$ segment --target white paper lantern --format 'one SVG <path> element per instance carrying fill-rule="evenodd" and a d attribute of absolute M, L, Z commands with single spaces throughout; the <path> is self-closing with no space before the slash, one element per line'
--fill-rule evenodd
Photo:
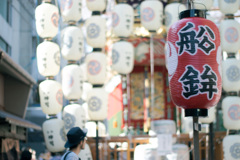
<path fill-rule="evenodd" d="M 206 10 L 210 10 L 213 4 L 213 0 L 193 0 L 194 6 L 195 9 Z"/>
<path fill-rule="evenodd" d="M 46 120 L 43 124 L 42 129 L 43 127 L 43 133 L 45 141 L 46 146 L 49 151 L 52 152 L 60 152 L 64 150 L 65 149 L 64 147 L 66 140 L 64 130 L 64 124 L 62 120 L 60 119 L 49 119 L 51 120 Z"/>
<path fill-rule="evenodd" d="M 67 60 L 72 60 L 76 61 L 80 59 L 82 55 L 84 48 L 84 39 L 82 31 L 79 27 L 74 26 L 70 26 L 68 27 L 67 27 L 62 31 L 61 49 L 62 56 Z"/>
<path fill-rule="evenodd" d="M 45 41 L 38 45 L 37 50 L 37 61 L 38 69 L 39 73 L 43 76 L 55 76 L 59 73 L 60 67 L 60 50 L 59 46 L 55 43 L 47 41 Z"/>
<path fill-rule="evenodd" d="M 106 20 L 98 15 L 95 15 L 87 19 L 85 23 L 87 35 L 86 36 L 87 43 L 94 48 L 101 48 L 105 46 L 106 38 Z"/>
<path fill-rule="evenodd" d="M 63 115 L 64 125 L 65 133 L 67 133 L 72 127 L 76 127 L 85 128 L 86 118 L 86 114 L 84 109 L 81 105 L 77 104 L 71 104 L 66 106 L 65 106 L 63 111 Z"/>
<path fill-rule="evenodd" d="M 83 74 L 82 72 L 83 76 L 82 75 L 83 79 L 84 82 L 87 81 L 87 68 L 86 63 L 82 63 L 80 66 L 80 69 L 81 67 Z"/>
<path fill-rule="evenodd" d="M 175 134 L 176 132 L 176 126 L 175 121 L 171 120 L 156 120 L 151 122 L 153 126 L 153 131 L 157 133 L 158 134 Z"/>
<path fill-rule="evenodd" d="M 102 88 L 93 88 L 92 90 L 88 92 L 87 98 L 88 108 L 88 113 L 91 120 L 103 120 L 107 118 L 108 104 L 108 93 Z"/>
<path fill-rule="evenodd" d="M 113 44 L 112 53 L 112 69 L 116 71 L 121 74 L 130 74 L 128 73 L 132 72 L 134 65 L 134 49 L 133 45 L 129 42 L 124 41 L 120 41 Z"/>
<path fill-rule="evenodd" d="M 240 89 L 240 61 L 235 58 L 228 58 L 222 62 L 222 81 L 223 89 L 227 92 L 236 91 L 237 93 Z"/>
<path fill-rule="evenodd" d="M 227 96 L 229 97 L 224 98 L 222 102 L 223 118 L 223 124 L 226 129 L 233 130 L 239 130 L 240 128 L 240 97 L 236 96 Z"/>
<path fill-rule="evenodd" d="M 227 160 L 239 160 L 240 158 L 240 135 L 229 135 L 225 137 L 224 136 L 223 143 L 224 159 Z"/>
<path fill-rule="evenodd" d="M 239 5 L 239 0 L 218 0 L 219 7 L 221 12 L 227 14 L 232 14 L 238 11 Z"/>
<path fill-rule="evenodd" d="M 141 145 L 137 145 L 134 150 L 134 160 L 157 160 L 158 158 L 157 150 L 156 146 L 154 146 L 150 144 L 139 144 Z"/>
<path fill-rule="evenodd" d="M 87 131 L 88 129 L 87 136 L 88 137 L 96 137 L 96 123 L 94 122 L 87 122 L 86 125 L 85 124 Z M 106 136 L 106 129 L 105 125 L 101 122 L 98 122 L 98 133 L 99 137 L 103 137 Z"/>
<path fill-rule="evenodd" d="M 216 106 L 209 108 L 208 111 L 208 116 L 206 117 L 200 117 L 199 120 L 201 123 L 207 123 L 208 124 L 214 122 L 216 117 Z"/>
<path fill-rule="evenodd" d="M 79 21 L 81 19 L 82 5 L 82 0 L 61 0 L 61 13 L 64 21 L 67 22 L 73 22 L 71 21 L 75 22 Z"/>
<path fill-rule="evenodd" d="M 85 62 L 87 66 L 87 74 L 88 82 L 90 82 L 92 84 L 103 84 L 105 82 L 106 76 L 106 65 L 107 67 L 106 55 L 103 53 L 98 52 L 94 52 L 89 54 L 88 54 L 85 60 Z"/>
<path fill-rule="evenodd" d="M 88 144 L 86 142 L 85 144 L 85 148 L 81 150 L 81 151 L 78 155 L 78 157 L 82 160 L 93 160 L 90 148 Z"/>
<path fill-rule="evenodd" d="M 165 11 L 165 23 L 167 30 L 169 29 L 171 25 L 179 20 L 179 13 L 187 9 L 186 6 L 180 3 L 175 3 L 177 2 L 173 3 L 167 4 L 164 11 Z"/>
<path fill-rule="evenodd" d="M 134 12 L 133 7 L 127 4 L 119 4 L 115 6 L 112 15 L 112 20 L 113 32 L 116 36 L 121 37 L 126 37 L 130 36 L 133 30 L 134 18 Z"/>
<path fill-rule="evenodd" d="M 75 64 L 65 66 L 62 70 L 62 87 L 63 93 L 66 99 L 72 100 L 76 100 L 81 98 L 82 94 L 82 86 L 83 78 L 82 71 L 79 65 Z"/>
<path fill-rule="evenodd" d="M 106 6 L 106 0 L 86 0 L 87 8 L 91 11 L 100 11 L 100 12 L 105 10 Z"/>
<path fill-rule="evenodd" d="M 222 50 L 226 51 L 227 52 L 234 52 L 234 53 L 238 52 L 239 48 L 240 40 L 240 24 L 236 21 L 233 19 L 228 19 L 226 20 L 222 20 L 220 24 L 220 30 L 221 44 Z"/>
<path fill-rule="evenodd" d="M 85 102 L 87 99 L 87 93 L 91 90 L 92 90 L 93 87 L 91 83 L 85 82 L 83 82 L 82 87 L 82 97 L 81 97 Z"/>
<path fill-rule="evenodd" d="M 36 30 L 39 36 L 43 38 L 52 38 L 56 36 L 58 32 L 58 23 L 59 15 L 58 8 L 54 5 L 47 3 L 43 3 L 37 7 L 35 11 L 36 26 Z"/>
<path fill-rule="evenodd" d="M 189 157 L 189 149 L 187 145 L 183 144 L 174 144 L 172 147 L 172 151 L 177 154 L 177 159 L 175 160 L 187 160 L 191 159 Z"/>
<path fill-rule="evenodd" d="M 161 2 L 157 0 L 149 0 L 147 1 L 143 1 L 140 6 L 141 22 L 141 23 L 147 30 L 154 31 L 158 30 L 161 26 L 162 24 L 163 10 L 163 6 Z"/>
<path fill-rule="evenodd" d="M 52 115 L 54 115 L 60 112 L 61 112 L 62 108 L 63 100 L 63 95 L 61 85 L 60 83 L 54 80 L 45 80 L 39 84 L 39 88 L 40 102 L 42 110 L 45 114 Z"/>

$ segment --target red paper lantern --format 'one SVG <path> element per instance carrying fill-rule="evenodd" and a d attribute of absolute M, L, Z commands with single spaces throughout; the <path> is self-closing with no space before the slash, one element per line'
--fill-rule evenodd
<path fill-rule="evenodd" d="M 176 105 L 185 109 L 186 116 L 207 116 L 207 109 L 217 104 L 221 95 L 221 60 L 220 35 L 217 26 L 211 21 L 204 18 L 205 16 L 203 11 L 197 10 L 187 10 L 180 13 L 180 20 L 171 26 L 168 33 L 167 42 L 167 58 L 170 88 L 172 99 Z"/>

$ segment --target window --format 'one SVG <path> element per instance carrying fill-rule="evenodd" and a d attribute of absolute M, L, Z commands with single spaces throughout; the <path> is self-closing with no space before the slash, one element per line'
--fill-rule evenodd
<path fill-rule="evenodd" d="M 11 6 L 10 8 L 11 4 L 10 6 L 11 0 L 0 0 L 0 14 L 7 22 L 11 24 Z"/>
<path fill-rule="evenodd" d="M 4 41 L 4 38 L 3 40 L 1 36 L 0 38 L 0 48 L 4 51 L 9 55 L 11 56 L 11 48 L 8 44 L 8 43 Z"/>

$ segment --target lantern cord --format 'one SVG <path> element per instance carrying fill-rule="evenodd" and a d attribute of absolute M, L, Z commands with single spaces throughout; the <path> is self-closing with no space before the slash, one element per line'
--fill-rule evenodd
<path fill-rule="evenodd" d="M 154 103 L 154 86 L 155 88 L 154 81 L 154 41 L 153 43 L 154 39 L 154 33 L 151 33 L 150 42 L 150 63 L 151 79 L 151 114 L 150 119 L 153 119 L 153 114 L 154 112 L 153 113 Z M 151 130 L 154 130 L 153 125 L 151 122 Z"/>
<path fill-rule="evenodd" d="M 96 160 L 99 160 L 99 154 L 98 145 L 99 141 L 98 132 L 98 121 L 96 121 Z"/>
<path fill-rule="evenodd" d="M 201 131 L 201 126 L 198 122 L 199 117 L 198 119 L 198 117 L 193 117 L 193 123 L 194 139 L 194 160 L 200 160 L 199 151 L 199 131 Z"/>
<path fill-rule="evenodd" d="M 187 0 L 188 9 L 193 9 L 193 0 Z"/>

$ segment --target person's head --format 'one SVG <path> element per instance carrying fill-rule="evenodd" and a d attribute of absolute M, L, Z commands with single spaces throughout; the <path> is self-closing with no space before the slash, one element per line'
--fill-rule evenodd
<path fill-rule="evenodd" d="M 31 160 L 32 158 L 32 153 L 28 150 L 24 150 L 21 155 L 21 156 L 20 160 Z"/>
<path fill-rule="evenodd" d="M 87 132 L 86 130 L 82 130 L 82 129 L 78 127 L 74 127 L 70 129 L 67 134 L 67 142 L 65 144 L 65 148 L 70 148 L 70 150 L 74 149 L 78 147 L 81 149 L 84 149 L 87 138 L 86 136 Z"/>

